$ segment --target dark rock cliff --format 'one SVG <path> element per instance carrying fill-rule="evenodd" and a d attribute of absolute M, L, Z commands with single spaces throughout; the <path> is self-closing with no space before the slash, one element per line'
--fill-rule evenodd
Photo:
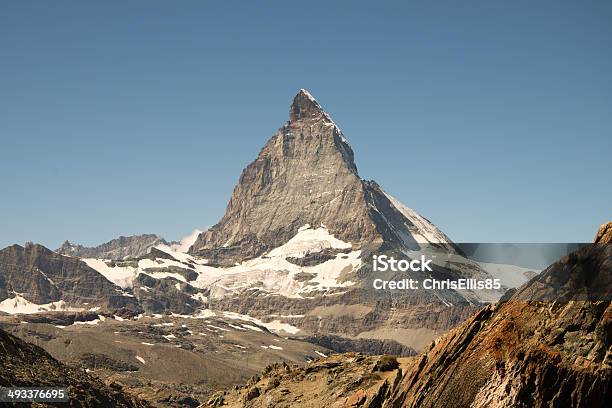
<path fill-rule="evenodd" d="M 0 250 L 0 301 L 13 297 L 18 294 L 30 302 L 37 304 L 44 304 L 62 300 L 68 304 L 75 305 L 101 305 L 111 307 L 128 307 L 137 308 L 136 300 L 131 297 L 123 295 L 123 291 L 99 273 L 77 258 L 69 257 L 61 255 L 37 244 L 29 244 L 24 247 L 14 245 Z"/>
<path fill-rule="evenodd" d="M 105 407 L 147 407 L 150 405 L 127 394 L 116 384 L 107 385 L 82 371 L 68 367 L 56 360 L 41 348 L 23 341 L 0 329 L 0 387 L 57 387 L 66 388 L 69 399 L 68 403 L 44 404 L 44 402 L 35 406 Z M 13 406 L 31 406 L 30 402 Z"/>

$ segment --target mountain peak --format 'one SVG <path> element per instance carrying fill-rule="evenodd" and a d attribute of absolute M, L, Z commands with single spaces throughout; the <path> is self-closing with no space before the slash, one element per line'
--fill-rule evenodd
<path fill-rule="evenodd" d="M 230 265 L 259 256 L 288 242 L 305 226 L 324 226 L 328 233 L 357 250 L 386 243 L 396 247 L 417 248 L 419 243 L 437 242 L 448 243 L 449 239 L 428 221 L 386 194 L 374 183 L 365 182 L 359 177 L 352 150 L 339 128 L 312 95 L 302 88 L 293 99 L 290 109 L 290 119 L 268 140 L 256 159 L 245 168 L 234 190 L 223 217 L 218 223 L 198 236 L 189 250 L 218 264 Z"/>
<path fill-rule="evenodd" d="M 316 99 L 305 89 L 301 89 L 293 98 L 290 108 L 289 117 L 290 121 L 296 121 L 302 119 L 317 117 L 321 115 L 327 116 L 323 109 Z"/>

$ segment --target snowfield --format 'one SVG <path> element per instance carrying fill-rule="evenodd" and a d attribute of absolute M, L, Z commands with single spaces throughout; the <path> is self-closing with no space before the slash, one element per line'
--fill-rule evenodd
<path fill-rule="evenodd" d="M 222 312 L 224 317 L 231 319 L 237 320 L 241 320 L 254 323 L 259 326 L 262 326 L 274 333 L 279 334 L 285 333 L 290 334 L 294 334 L 299 333 L 300 329 L 287 323 L 283 323 L 279 320 L 274 320 L 270 322 L 266 323 L 256 318 L 246 315 L 239 314 L 234 312 Z M 255 331 L 262 331 L 259 327 L 249 324 L 241 323 L 241 326 Z"/>
<path fill-rule="evenodd" d="M 97 271 L 110 281 L 123 288 L 130 288 L 132 285 L 132 281 L 136 275 L 135 274 L 137 268 L 131 267 L 120 267 L 116 266 L 114 267 L 108 266 L 107 260 L 88 258 L 83 260 L 89 267 Z"/>
<path fill-rule="evenodd" d="M 390 201 L 393 206 L 413 225 L 406 225 L 412 237 L 417 243 L 426 244 L 440 244 L 446 247 L 450 243 L 452 242 L 448 236 L 447 236 L 432 223 L 420 215 L 415 211 L 407 207 L 398 200 L 387 193 L 383 191 L 385 195 Z"/>
<path fill-rule="evenodd" d="M 519 287 L 531 279 L 532 275 L 538 274 L 542 271 L 538 269 L 520 267 L 513 265 L 482 262 L 477 262 L 481 267 L 494 277 L 500 279 L 503 285 L 509 288 L 514 288 Z"/>
<path fill-rule="evenodd" d="M 81 308 L 70 307 L 62 300 L 45 304 L 36 304 L 25 299 L 21 294 L 15 293 L 15 297 L 6 299 L 0 302 L 0 312 L 4 312 L 10 314 L 32 314 L 50 311 L 85 311 Z"/>
<path fill-rule="evenodd" d="M 196 289 L 206 290 L 207 294 L 197 293 L 190 296 L 204 304 L 209 301 L 235 295 L 255 293 L 259 295 L 280 296 L 291 298 L 311 298 L 319 294 L 341 294 L 343 288 L 354 286 L 357 280 L 350 278 L 362 265 L 360 250 L 352 250 L 352 244 L 337 238 L 322 224 L 316 227 L 306 224 L 286 243 L 258 257 L 227 267 L 208 265 L 207 260 L 186 253 L 200 233 L 197 229 L 177 245 L 160 245 L 155 248 L 170 256 L 153 259 L 139 259 L 136 266 L 113 266 L 108 260 L 86 259 L 88 265 L 122 288 L 131 288 L 136 277 L 140 274 L 145 274 L 155 279 L 173 279 L 177 281 L 174 285 L 177 290 L 187 290 L 187 284 Z M 508 268 L 496 267 L 489 265 L 485 268 L 457 253 L 448 237 L 430 222 L 389 195 L 385 193 L 390 202 L 404 217 L 404 228 L 388 223 L 405 242 L 406 246 L 405 254 L 410 257 L 419 256 L 430 250 L 433 263 L 445 267 L 453 267 L 465 276 L 473 278 L 493 276 L 501 278 L 505 287 L 516 287 L 528 280 L 525 271 L 512 271 Z M 460 294 L 470 301 L 496 301 L 502 293 L 487 291 L 465 291 Z M 332 258 L 311 266 L 298 266 L 295 260 L 325 251 Z M 432 246 L 420 245 L 420 251 L 411 251 L 415 244 L 437 244 Z M 293 333 L 294 327 L 285 327 L 284 332 Z M 152 288 L 140 286 L 141 290 L 147 292 Z M 187 279 L 194 271 L 196 278 Z"/>
<path fill-rule="evenodd" d="M 296 235 L 283 245 L 270 251 L 267 255 L 270 257 L 288 257 L 301 258 L 310 253 L 317 253 L 327 249 L 350 249 L 352 244 L 337 239 L 326 230 L 328 229 L 323 226 L 313 230 L 307 223 L 305 226 L 301 227 Z"/>
<path fill-rule="evenodd" d="M 210 298 L 219 298 L 249 290 L 256 290 L 292 298 L 300 298 L 313 292 L 325 292 L 331 289 L 346 287 L 354 285 L 350 280 L 340 279 L 342 273 L 349 274 L 361 266 L 360 251 L 351 251 L 347 253 L 338 253 L 334 258 L 315 266 L 302 267 L 288 261 L 287 258 L 299 258 L 326 250 L 337 250 L 350 251 L 352 244 L 333 237 L 324 225 L 314 228 L 309 225 L 304 225 L 293 238 L 283 245 L 257 258 L 246 261 L 231 267 L 213 267 L 206 264 L 206 260 L 185 253 L 200 233 L 197 229 L 188 237 L 181 241 L 181 245 L 161 245 L 156 248 L 170 255 L 173 259 L 140 259 L 137 267 L 109 267 L 110 261 L 95 259 L 85 259 L 88 265 L 122 288 L 132 288 L 133 280 L 141 273 L 157 279 L 172 278 L 198 288 L 210 290 Z M 188 282 L 182 274 L 170 270 L 177 268 L 195 271 L 198 275 L 197 280 Z M 309 279 L 297 279 L 297 274 L 308 274 Z M 209 300 L 204 295 L 193 295 L 194 299 Z M 149 288 L 142 287 L 146 292 Z"/>

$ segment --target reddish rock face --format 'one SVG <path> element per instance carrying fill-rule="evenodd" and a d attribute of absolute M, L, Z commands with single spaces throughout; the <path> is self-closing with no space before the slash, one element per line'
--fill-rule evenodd
<path fill-rule="evenodd" d="M 610 301 L 612 297 L 612 245 L 587 246 L 552 265 L 517 291 L 509 300 L 488 306 L 466 322 L 434 342 L 405 375 L 392 401 L 387 401 L 389 407 L 472 407 L 547 406 L 604 407 L 611 398 L 612 363 L 610 359 L 612 319 L 612 309 Z M 595 243 L 604 243 L 610 227 L 601 228 Z"/>
<path fill-rule="evenodd" d="M 367 400 L 367 396 L 364 390 L 362 389 L 358 389 L 354 394 L 347 398 L 347 400 L 345 404 L 346 407 L 352 407 L 350 408 L 358 407 L 362 406 L 365 402 Z"/>
<path fill-rule="evenodd" d="M 612 244 L 612 222 L 606 222 L 608 223 L 602 225 L 599 230 L 596 237 L 595 238 L 594 243 L 608 244 Z"/>

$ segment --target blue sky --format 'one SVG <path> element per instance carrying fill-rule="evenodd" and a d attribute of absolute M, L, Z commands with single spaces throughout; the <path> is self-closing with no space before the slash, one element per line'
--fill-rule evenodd
<path fill-rule="evenodd" d="M 434 222 L 457 242 L 567 242 L 591 240 L 598 225 L 612 218 L 612 111 L 612 1 L 520 1 L 268 2 L 143 1 L 65 2 L 4 1 L 0 3 L 0 246 L 33 240 L 55 248 L 65 239 L 91 245 L 122 235 L 154 232 L 173 240 L 219 220 L 243 167 L 255 157 L 268 138 L 285 122 L 291 97 L 301 88 L 307 88 L 331 114 L 352 144 L 361 177 L 376 180 L 390 193 Z"/>

